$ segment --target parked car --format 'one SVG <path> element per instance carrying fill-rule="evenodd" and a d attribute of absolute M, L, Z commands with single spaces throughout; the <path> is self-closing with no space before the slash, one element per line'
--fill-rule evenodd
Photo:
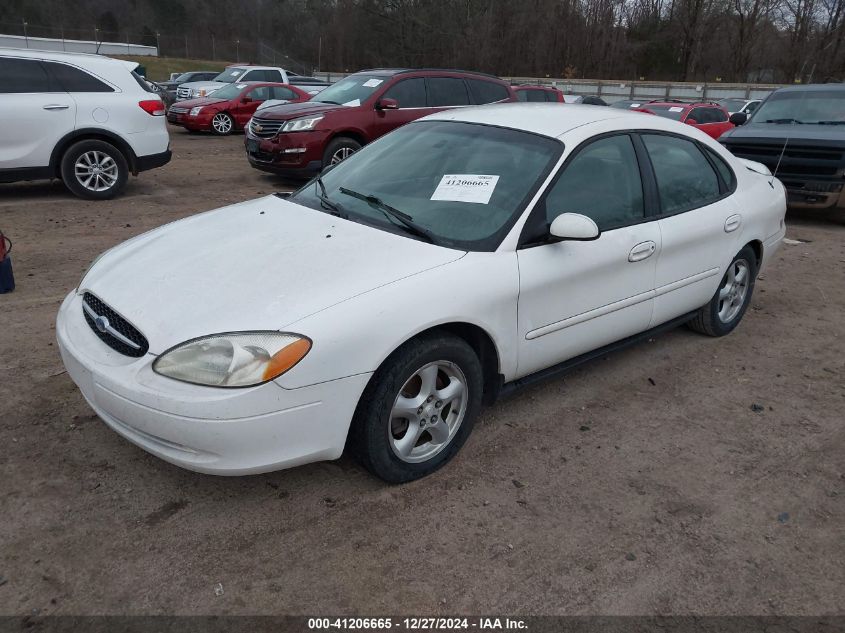
<path fill-rule="evenodd" d="M 515 93 L 518 100 L 524 102 L 553 102 L 564 103 L 564 95 L 560 90 L 552 86 L 536 85 L 529 85 L 517 85 L 513 87 Z"/>
<path fill-rule="evenodd" d="M 641 109 L 653 114 L 685 123 L 703 131 L 716 140 L 725 132 L 735 126 L 730 122 L 728 113 L 722 106 L 709 102 L 695 102 L 691 103 L 685 102 L 668 100 L 670 101 L 653 101 L 642 105 Z"/>
<path fill-rule="evenodd" d="M 245 147 L 250 164 L 260 170 L 292 176 L 310 175 L 339 162 L 368 143 L 404 124 L 445 108 L 516 100 L 513 90 L 507 83 L 493 76 L 463 71 L 388 69 L 373 69 L 350 75 L 313 97 L 309 102 L 269 108 L 254 116 L 245 133 Z"/>
<path fill-rule="evenodd" d="M 97 199 L 111 198 L 123 191 L 129 175 L 164 165 L 170 160 L 169 139 L 164 118 L 165 106 L 143 79 L 132 72 L 138 63 L 113 59 L 97 55 L 20 49 L 0 48 L 0 83 L 3 95 L 0 99 L 0 119 L 3 129 L 0 139 L 0 182 L 8 182 L 60 178 L 71 192 L 82 198 Z"/>
<path fill-rule="evenodd" d="M 214 92 L 212 96 L 182 101 L 170 107 L 167 114 L 167 121 L 176 125 L 180 125 L 190 131 L 209 131 L 218 135 L 227 135 L 237 130 L 243 130 L 254 113 L 263 102 L 269 99 L 284 100 L 289 103 L 307 101 L 312 96 L 298 87 L 275 83 L 232 83 Z"/>
<path fill-rule="evenodd" d="M 211 81 L 220 74 L 220 71 L 189 71 L 177 75 L 176 77 L 166 81 L 157 83 L 162 92 L 161 96 L 168 106 L 176 100 L 178 87 L 185 83 Z"/>
<path fill-rule="evenodd" d="M 735 155 L 761 162 L 774 172 L 787 188 L 790 207 L 808 209 L 845 208 L 845 99 L 845 84 L 819 84 L 782 88 L 772 93 L 754 113 L 748 121 L 743 113 L 734 114 L 731 119 L 740 126 L 729 130 L 719 140 Z"/>
<path fill-rule="evenodd" d="M 258 82 L 267 82 L 300 85 L 311 94 L 315 94 L 330 84 L 312 77 L 306 77 L 289 72 L 282 68 L 277 67 L 250 65 L 233 65 L 225 68 L 225 70 L 209 81 L 195 81 L 181 84 L 177 90 L 177 101 L 208 96 L 225 85 L 233 83 Z"/>
<path fill-rule="evenodd" d="M 575 103 L 580 104 L 586 105 L 590 105 L 607 106 L 608 104 L 601 97 L 593 95 L 586 95 L 582 96 L 579 96 Z"/>
<path fill-rule="evenodd" d="M 609 104 L 611 108 L 615 108 L 631 110 L 636 110 L 640 108 L 645 104 L 648 103 L 648 100 L 619 100 Z"/>
<path fill-rule="evenodd" d="M 730 115 L 740 112 L 750 116 L 762 102 L 762 100 L 753 100 L 729 98 L 716 101 L 717 104 L 720 105 L 726 109 Z"/>
<path fill-rule="evenodd" d="M 169 462 L 200 472 L 233 475 L 275 470 L 317 460 L 334 459 L 348 446 L 373 473 L 392 483 L 420 478 L 447 463 L 465 443 L 483 402 L 681 322 L 709 336 L 723 336 L 736 329 L 751 301 L 757 274 L 772 258 L 784 235 L 785 191 L 762 164 L 737 159 L 701 131 L 664 118 L 601 108 L 508 104 L 443 111 L 402 127 L 359 151 L 289 197 L 279 194 L 188 217 L 140 236 L 102 255 L 60 306 L 56 330 L 64 365 L 97 414 L 121 436 Z M 346 86 L 349 96 L 369 102 L 357 81 Z"/>

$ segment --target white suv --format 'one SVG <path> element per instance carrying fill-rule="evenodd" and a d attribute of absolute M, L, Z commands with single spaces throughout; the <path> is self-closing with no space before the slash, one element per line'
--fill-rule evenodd
<path fill-rule="evenodd" d="M 130 174 L 165 165 L 171 157 L 162 100 L 132 71 L 139 64 L 96 55 L 0 48 L 0 182 L 60 178 L 73 193 L 80 197 L 92 199 L 107 199 L 121 193 Z"/>

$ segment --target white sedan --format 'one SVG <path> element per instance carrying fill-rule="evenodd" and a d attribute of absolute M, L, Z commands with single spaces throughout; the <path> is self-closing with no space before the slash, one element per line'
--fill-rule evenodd
<path fill-rule="evenodd" d="M 116 433 L 165 460 L 198 472 L 233 475 L 269 471 L 339 457 L 347 445 L 371 472 L 391 483 L 426 476 L 452 458 L 466 440 L 482 405 L 504 392 L 680 322 L 711 336 L 727 335 L 738 325 L 749 304 L 758 272 L 771 258 L 784 236 L 785 190 L 762 165 L 735 158 L 707 135 L 674 121 L 616 109 L 546 104 L 504 104 L 446 111 L 406 125 L 359 151 L 292 195 L 269 196 L 190 217 L 137 237 L 101 255 L 65 300 L 58 315 L 57 335 L 66 368 L 93 409 Z"/>

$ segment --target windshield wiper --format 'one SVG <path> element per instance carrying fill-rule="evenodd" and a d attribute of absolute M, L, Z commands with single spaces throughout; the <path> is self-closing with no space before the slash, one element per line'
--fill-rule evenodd
<path fill-rule="evenodd" d="M 784 124 L 794 123 L 799 124 L 803 124 L 803 122 L 799 120 L 792 118 L 781 118 L 779 119 L 770 119 L 765 121 L 765 123 Z"/>
<path fill-rule="evenodd" d="M 337 105 L 343 105 L 340 103 L 335 101 L 329 100 L 314 100 L 323 103 Z"/>
<path fill-rule="evenodd" d="M 337 203 L 331 201 L 328 197 L 324 183 L 322 181 L 321 176 L 317 176 L 315 182 L 319 187 L 320 190 L 316 194 L 324 207 L 331 211 L 332 214 L 347 220 L 348 216 Z"/>
<path fill-rule="evenodd" d="M 413 218 L 407 214 L 387 204 L 376 196 L 363 194 L 340 186 L 339 191 L 342 193 L 366 202 L 382 211 L 388 218 L 398 220 L 407 230 L 407 231 L 432 243 L 436 243 L 436 240 L 430 231 L 413 221 Z"/>
<path fill-rule="evenodd" d="M 821 125 L 845 125 L 845 121 L 839 120 L 824 120 L 816 122 Z"/>

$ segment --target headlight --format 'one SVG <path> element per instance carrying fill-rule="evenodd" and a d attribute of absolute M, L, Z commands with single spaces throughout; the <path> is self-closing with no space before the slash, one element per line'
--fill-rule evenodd
<path fill-rule="evenodd" d="M 185 342 L 163 353 L 153 364 L 153 370 L 162 375 L 193 384 L 222 387 L 247 387 L 273 380 L 293 367 L 307 354 L 311 347 L 311 340 L 301 335 L 271 331 L 215 334 Z"/>
<path fill-rule="evenodd" d="M 323 115 L 319 115 L 317 116 L 301 118 L 288 121 L 282 128 L 281 132 L 289 132 L 313 130 L 318 122 L 323 119 Z"/>
<path fill-rule="evenodd" d="M 199 107 L 194 107 L 190 109 L 189 114 L 191 116 L 196 116 L 201 112 L 202 108 L 201 106 Z"/>

